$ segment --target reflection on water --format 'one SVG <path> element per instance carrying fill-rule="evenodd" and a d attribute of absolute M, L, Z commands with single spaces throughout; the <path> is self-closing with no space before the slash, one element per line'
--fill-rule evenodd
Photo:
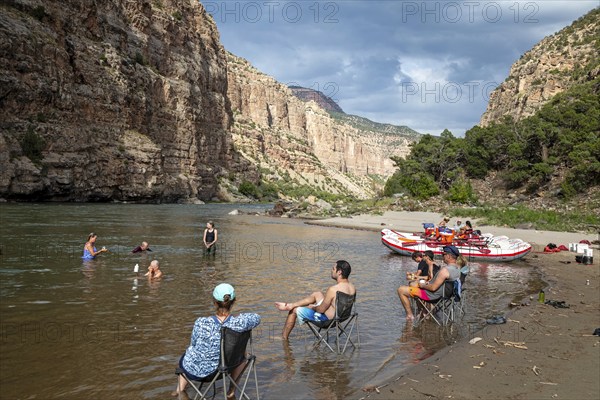
<path fill-rule="evenodd" d="M 165 398 L 175 385 L 174 366 L 188 343 L 195 318 L 212 313 L 211 294 L 215 285 L 226 280 L 235 286 L 238 299 L 234 312 L 253 311 L 261 314 L 263 323 L 253 332 L 261 392 L 263 398 L 344 398 L 368 384 L 390 378 L 402 369 L 419 362 L 452 341 L 470 335 L 491 315 L 505 312 L 507 303 L 528 293 L 540 278 L 525 263 L 501 264 L 473 264 L 465 285 L 468 302 L 467 314 L 462 323 L 443 329 L 428 323 L 415 327 L 405 324 L 403 310 L 395 291 L 404 282 L 405 272 L 416 268 L 411 259 L 393 254 L 380 244 L 380 233 L 308 226 L 299 221 L 252 216 L 228 216 L 233 205 L 23 204 L 1 204 L 0 209 L 0 322 L 1 327 L 0 366 L 3 398 L 74 398 L 84 396 L 94 398 Z M 275 310 L 274 301 L 290 301 L 331 285 L 329 270 L 336 259 L 347 259 L 354 268 L 350 278 L 356 285 L 362 346 L 338 357 L 323 349 L 312 350 L 312 334 L 302 326 L 294 330 L 289 344 L 278 339 L 286 314 Z M 201 234 L 208 219 L 214 219 L 220 239 L 216 256 L 203 255 Z M 97 259 L 83 262 L 80 257 L 88 232 L 98 233 L 97 246 L 111 250 Z M 152 282 L 143 276 L 153 258 L 159 259 L 164 278 Z M 129 252 L 145 239 L 154 251 L 135 255 Z M 32 377 L 37 385 L 23 385 Z M 139 274 L 133 271 L 139 263 Z"/>

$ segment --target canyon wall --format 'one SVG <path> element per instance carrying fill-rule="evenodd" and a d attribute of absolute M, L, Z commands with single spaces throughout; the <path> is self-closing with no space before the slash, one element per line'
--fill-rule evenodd
<path fill-rule="evenodd" d="M 226 58 L 215 25 L 197 1 L 126 1 L 61 0 L 40 2 L 14 1 L 0 7 L 0 79 L 2 90 L 0 98 L 0 158 L 2 165 L 0 176 L 0 196 L 30 200 L 101 201 L 114 200 L 157 201 L 180 201 L 188 199 L 211 199 L 217 192 L 217 178 L 225 169 L 246 170 L 250 165 L 235 154 L 228 130 L 231 122 L 227 96 Z M 22 140 L 26 134 L 44 143 L 42 157 L 37 163 L 25 156 Z"/>
<path fill-rule="evenodd" d="M 480 125 L 485 126 L 506 116 L 510 116 L 517 121 L 532 115 L 557 94 L 562 92 L 575 84 L 593 79 L 600 74 L 600 59 L 598 55 L 598 44 L 600 36 L 600 9 L 597 8 L 567 27 L 552 35 L 545 38 L 537 44 L 512 65 L 507 79 L 496 89 L 491 94 L 487 109 L 481 118 Z"/>
<path fill-rule="evenodd" d="M 293 90 L 257 70 L 244 59 L 229 53 L 228 60 L 229 89 L 228 93 L 234 117 L 234 141 L 241 152 L 255 163 L 271 170 L 270 179 L 280 179 L 281 175 L 289 174 L 301 184 L 316 185 L 324 190 L 336 193 L 346 193 L 363 198 L 374 194 L 374 186 L 370 175 L 389 176 L 396 170 L 389 156 L 406 156 L 409 152 L 409 145 L 418 137 L 417 133 L 408 129 L 409 134 L 385 133 L 357 128 L 343 119 L 333 117 L 314 101 L 305 102 L 294 96 Z"/>
<path fill-rule="evenodd" d="M 259 184 L 261 180 L 316 188 L 363 197 L 373 194 L 374 182 L 370 175 L 389 176 L 394 170 L 389 156 L 406 154 L 413 137 L 384 134 L 356 128 L 331 116 L 314 102 L 305 103 L 294 97 L 290 90 L 223 49 L 215 23 L 199 2 L 194 0 L 48 0 L 7 0 L 0 8 L 0 197 L 8 200 L 184 202 L 197 202 L 201 200 L 238 200 L 237 187 L 243 180 Z"/>

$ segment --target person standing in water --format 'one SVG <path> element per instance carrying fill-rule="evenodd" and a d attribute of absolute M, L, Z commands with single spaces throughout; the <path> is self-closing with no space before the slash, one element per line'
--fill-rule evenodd
<path fill-rule="evenodd" d="M 157 279 L 162 277 L 163 275 L 162 271 L 159 268 L 159 264 L 158 260 L 153 260 L 148 268 L 148 272 L 144 275 L 147 276 L 150 280 L 153 279 Z"/>
<path fill-rule="evenodd" d="M 216 247 L 216 243 L 218 239 L 218 232 L 214 225 L 214 221 L 209 221 L 206 225 L 206 229 L 205 229 L 203 238 L 204 244 L 206 248 L 206 254 L 215 253 Z"/>
<path fill-rule="evenodd" d="M 89 233 L 88 238 L 83 250 L 83 254 L 82 258 L 85 260 L 90 260 L 95 258 L 99 254 L 108 251 L 104 246 L 101 250 L 96 250 L 95 243 L 98 236 L 94 233 Z"/>

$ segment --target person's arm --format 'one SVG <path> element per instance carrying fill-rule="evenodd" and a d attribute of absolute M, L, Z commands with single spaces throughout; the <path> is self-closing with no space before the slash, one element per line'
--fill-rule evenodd
<path fill-rule="evenodd" d="M 329 308 L 335 299 L 336 295 L 336 290 L 334 287 L 330 287 L 327 291 L 323 300 L 321 304 L 313 308 L 315 312 L 321 313 L 322 314 L 326 312 Z"/>
<path fill-rule="evenodd" d="M 218 237 L 218 233 L 217 229 L 214 229 L 214 241 L 211 243 L 214 244 L 217 242 Z"/>
<path fill-rule="evenodd" d="M 242 332 L 247 331 L 254 328 L 260 324 L 261 318 L 258 314 L 254 313 L 243 313 L 239 315 L 231 318 L 225 322 L 224 326 L 238 332 Z"/>
<path fill-rule="evenodd" d="M 163 273 L 162 272 L 159 268 L 154 275 L 153 278 L 158 278 L 162 277 Z"/>
<path fill-rule="evenodd" d="M 442 268 L 444 269 L 440 270 L 433 281 L 423 284 L 419 284 L 419 288 L 432 292 L 435 292 L 444 282 L 449 276 L 449 272 L 446 268 Z"/>
<path fill-rule="evenodd" d="M 203 241 L 205 245 L 205 246 L 209 246 L 208 245 L 206 241 L 207 229 L 205 229 L 204 232 L 203 237 Z"/>
<path fill-rule="evenodd" d="M 434 265 L 433 260 L 427 257 L 426 260 L 426 261 L 428 265 L 428 272 L 427 274 L 428 280 L 432 280 L 434 276 L 434 272 L 433 271 Z"/>

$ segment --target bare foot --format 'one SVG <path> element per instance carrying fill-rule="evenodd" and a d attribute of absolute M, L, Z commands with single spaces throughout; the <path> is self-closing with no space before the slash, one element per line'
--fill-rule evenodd
<path fill-rule="evenodd" d="M 288 303 L 276 302 L 275 301 L 275 305 L 278 310 L 283 311 L 290 311 L 292 308 Z"/>
<path fill-rule="evenodd" d="M 171 391 L 171 396 L 176 397 L 179 399 L 188 400 L 189 400 L 189 397 L 186 391 L 182 391 L 181 393 L 176 390 L 172 392 Z"/>

